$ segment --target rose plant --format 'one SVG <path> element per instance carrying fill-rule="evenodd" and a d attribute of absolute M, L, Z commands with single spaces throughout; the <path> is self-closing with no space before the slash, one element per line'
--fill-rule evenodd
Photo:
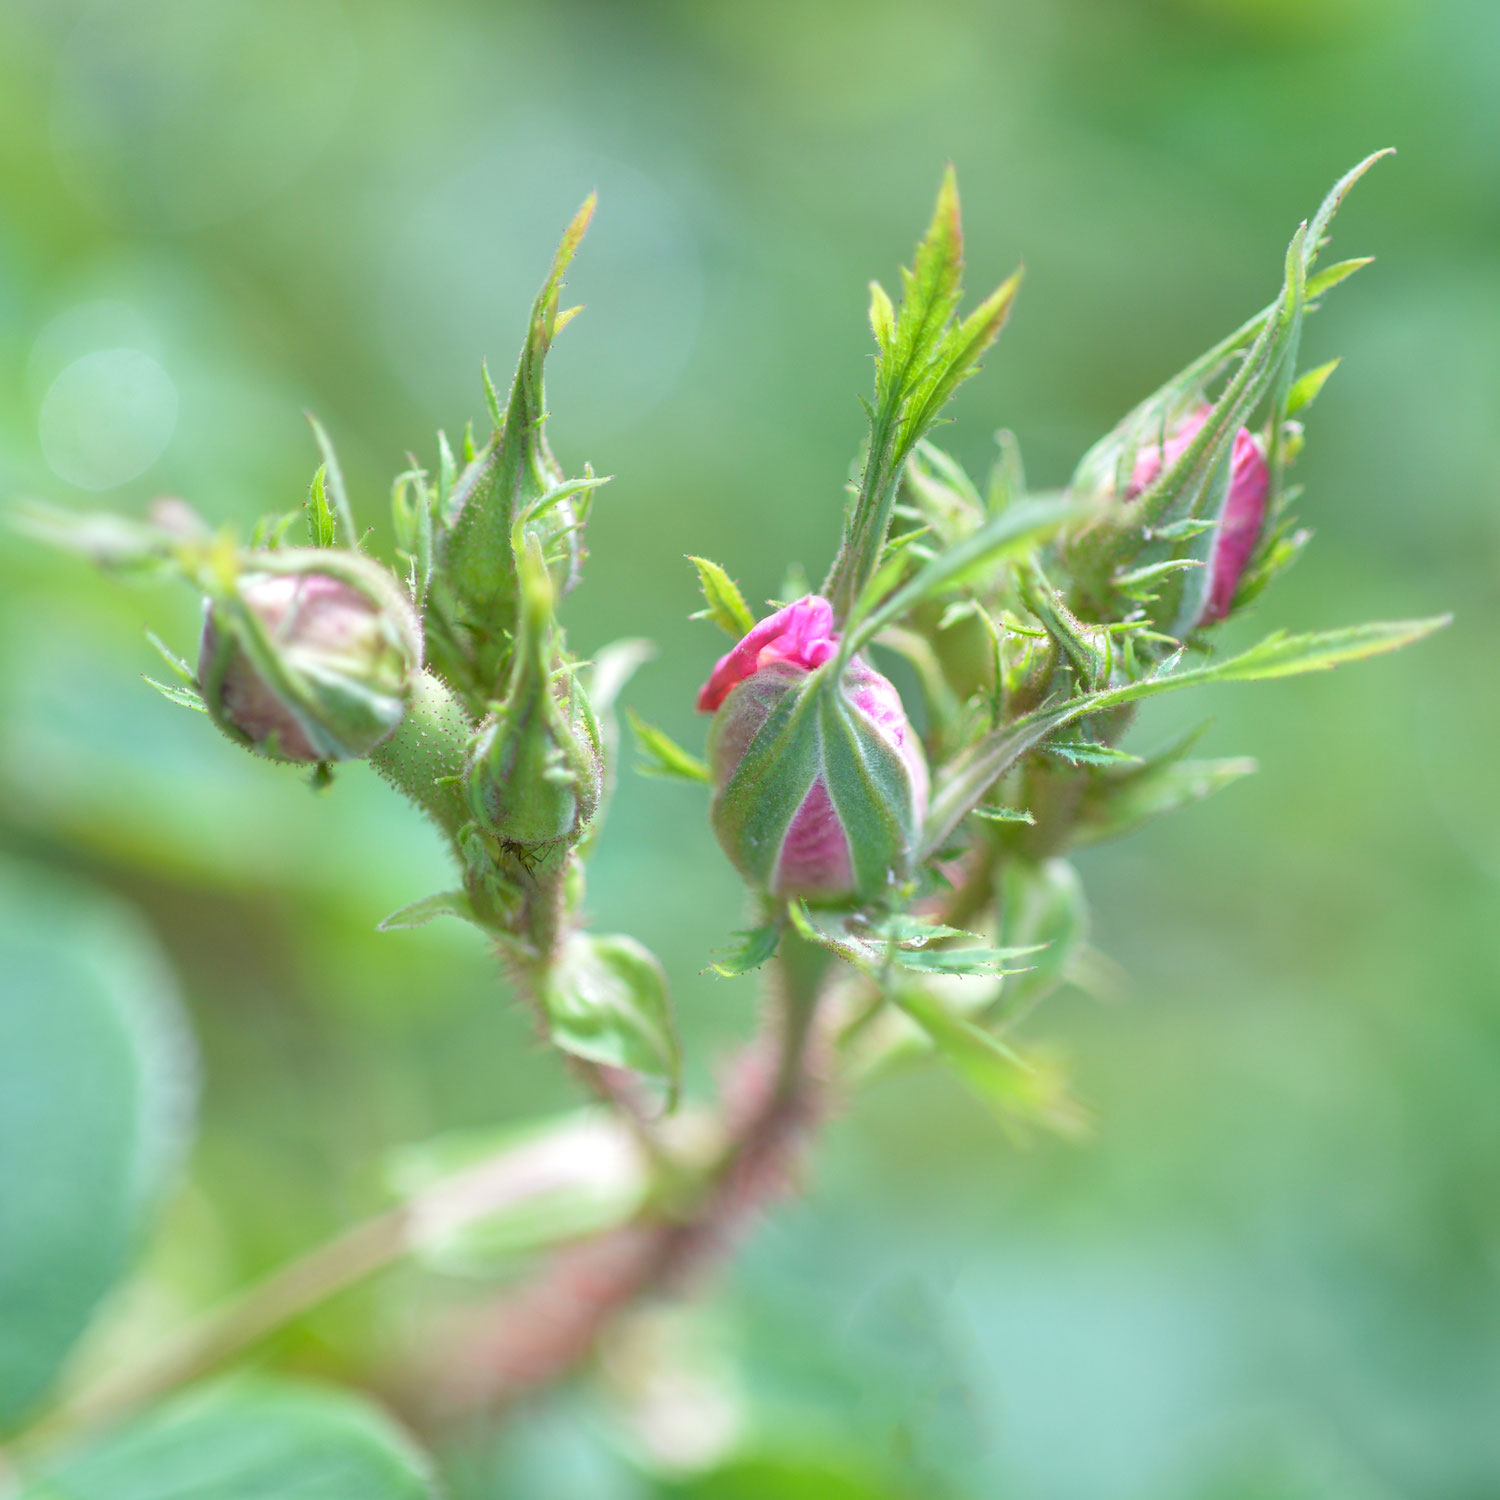
<path fill-rule="evenodd" d="M 587 930 L 583 878 L 619 766 L 616 703 L 647 648 L 626 638 L 585 663 L 570 651 L 558 611 L 583 570 L 585 526 L 601 477 L 562 467 L 546 439 L 545 360 L 572 312 L 560 306 L 564 275 L 590 220 L 591 200 L 568 228 L 535 306 L 508 397 L 486 384 L 492 429 L 400 474 L 391 493 L 397 552 L 384 562 L 368 554 L 332 445 L 314 424 L 323 457 L 301 512 L 268 519 L 249 540 L 213 531 L 178 501 L 136 520 L 31 507 L 23 525 L 119 571 L 181 581 L 203 596 L 206 622 L 195 666 L 165 651 L 175 679 L 157 686 L 255 754 L 305 765 L 325 785 L 340 761 L 363 759 L 425 814 L 450 853 L 455 883 L 384 920 L 395 932 L 446 914 L 472 924 L 494 948 L 517 997 L 596 1103 L 592 1114 L 538 1126 L 505 1152 L 421 1179 L 390 1213 L 310 1255 L 149 1357 L 49 1406 L 38 1390 L 16 1447 L 26 1495 L 101 1495 L 150 1434 L 163 1467 L 216 1408 L 156 1404 L 221 1370 L 275 1329 L 351 1282 L 481 1225 L 529 1253 L 530 1275 L 504 1286 L 457 1338 L 411 1354 L 410 1406 L 433 1417 L 500 1406 L 578 1367 L 623 1308 L 677 1287 L 785 1187 L 817 1124 L 870 1072 L 941 1059 L 1009 1123 L 1077 1131 L 1086 1118 L 1057 1072 L 1031 1056 L 1018 1026 L 1044 996 L 1081 973 L 1088 910 L 1069 852 L 1194 803 L 1252 767 L 1190 758 L 1186 742 L 1142 754 L 1123 746 L 1142 701 L 1187 687 L 1309 673 L 1411 644 L 1444 623 L 1434 618 L 1266 637 L 1231 654 L 1217 638 L 1293 561 L 1305 543 L 1288 477 L 1307 412 L 1333 367 L 1297 368 L 1304 319 L 1365 261 L 1318 265 L 1333 214 L 1373 157 L 1346 175 L 1292 239 L 1272 302 L 1143 401 L 1085 455 L 1062 492 L 1030 492 L 1011 437 L 982 484 L 930 440 L 950 399 L 1002 332 L 1020 284 L 1016 276 L 964 313 L 959 195 L 950 171 L 898 300 L 871 287 L 876 373 L 868 441 L 835 558 L 820 591 L 777 603 L 758 621 L 725 568 L 694 557 L 708 620 L 732 637 L 696 696 L 709 723 L 706 761 L 632 714 L 641 770 L 700 785 L 718 842 L 747 885 L 748 926 L 706 960 L 727 980 L 766 974 L 765 1021 L 713 1100 L 679 1099 L 680 1053 L 663 966 L 634 938 Z M 426 1484 L 413 1464 L 367 1493 L 419 1494 Z M 905 702 L 888 673 L 899 659 L 919 692 Z"/>

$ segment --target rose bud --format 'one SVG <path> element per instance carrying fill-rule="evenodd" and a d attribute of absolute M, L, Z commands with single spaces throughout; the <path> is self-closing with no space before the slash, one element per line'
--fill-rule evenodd
<path fill-rule="evenodd" d="M 838 655 L 831 604 L 809 595 L 763 620 L 719 662 L 698 696 L 698 708 L 717 715 L 710 733 L 709 755 L 714 791 L 713 828 L 732 863 L 748 881 L 774 895 L 828 901 L 851 897 L 878 899 L 907 874 L 929 797 L 926 761 L 893 684 L 858 657 L 851 660 L 836 683 L 817 671 Z"/>
<path fill-rule="evenodd" d="M 470 806 L 480 826 L 507 843 L 531 850 L 570 845 L 582 837 L 598 808 L 604 779 L 600 731 L 589 700 L 557 649 L 553 616 L 554 591 L 538 537 L 530 536 L 517 554 L 522 609 L 505 697 L 487 718 L 471 748 L 465 786 Z"/>
<path fill-rule="evenodd" d="M 1202 602 L 1190 629 L 1224 620 L 1229 612 L 1241 578 L 1259 540 L 1266 514 L 1269 485 L 1269 470 L 1260 440 L 1242 426 L 1234 436 L 1228 489 L 1213 537 L 1205 569 L 1206 579 Z M 1134 499 L 1180 458 L 1211 416 L 1211 408 L 1204 403 L 1183 418 L 1163 441 L 1142 447 L 1137 453 L 1125 498 Z"/>
<path fill-rule="evenodd" d="M 290 549 L 251 557 L 251 568 L 238 576 L 224 594 L 207 601 L 198 662 L 199 688 L 211 716 L 230 738 L 260 754 L 283 761 L 314 762 L 363 758 L 394 731 L 403 715 L 422 653 L 420 628 L 396 581 L 375 565 L 351 555 Z"/>

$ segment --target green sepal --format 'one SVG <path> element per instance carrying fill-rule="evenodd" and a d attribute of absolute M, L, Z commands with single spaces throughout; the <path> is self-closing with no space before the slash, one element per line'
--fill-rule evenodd
<path fill-rule="evenodd" d="M 285 548 L 263 553 L 208 552 L 194 562 L 193 579 L 207 593 L 215 644 L 205 663 L 201 662 L 198 690 L 214 723 L 236 744 L 274 759 L 285 758 L 272 740 L 257 743 L 226 714 L 222 699 L 228 674 L 247 665 L 297 723 L 318 761 L 366 758 L 400 723 L 422 660 L 422 632 L 409 603 L 393 576 L 380 563 L 341 548 Z M 281 643 L 243 596 L 242 579 L 267 575 L 318 575 L 335 579 L 361 596 L 370 608 L 374 639 L 344 662 L 329 647 L 299 648 L 295 642 Z"/>
<path fill-rule="evenodd" d="M 384 931 L 412 930 L 424 926 L 439 916 L 450 916 L 472 924 L 483 926 L 476 916 L 471 898 L 466 891 L 456 890 L 436 893 L 405 906 L 392 913 L 380 922 L 377 930 Z"/>
<path fill-rule="evenodd" d="M 142 673 L 142 679 L 169 701 L 177 705 L 205 714 L 209 711 L 201 696 L 195 689 L 175 684 L 164 683 Z"/>
<path fill-rule="evenodd" d="M 555 336 L 570 317 L 559 309 L 563 278 L 593 214 L 595 199 L 591 194 L 564 233 L 547 278 L 533 306 L 525 342 L 505 407 L 493 398 L 494 433 L 454 481 L 446 507 L 452 518 L 438 548 L 438 570 L 443 583 L 443 611 L 466 641 L 476 686 L 485 691 L 499 680 L 521 609 L 516 532 L 518 525 L 539 538 L 557 593 L 565 593 L 575 580 L 581 552 L 581 511 L 572 498 L 604 481 L 588 476 L 569 485 L 545 438 L 546 407 L 542 372 Z"/>
<path fill-rule="evenodd" d="M 585 832 L 599 805 L 603 787 L 602 742 L 597 719 L 570 663 L 561 657 L 555 637 L 552 585 L 537 535 L 527 533 L 519 549 L 523 606 L 507 691 L 480 728 L 470 752 L 466 783 L 469 804 L 481 827 L 504 843 L 531 849 L 575 843 Z"/>

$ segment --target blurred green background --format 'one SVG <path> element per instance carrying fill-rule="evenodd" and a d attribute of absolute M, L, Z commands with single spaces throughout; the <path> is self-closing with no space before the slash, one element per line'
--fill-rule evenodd
<path fill-rule="evenodd" d="M 1316 545 L 1241 633 L 1455 610 L 1453 630 L 1401 657 L 1289 684 L 1215 691 L 1209 752 L 1257 755 L 1262 774 L 1172 823 L 1085 856 L 1099 943 L 1126 976 L 1117 1004 L 1064 995 L 1031 1028 L 1064 1049 L 1101 1125 L 1095 1143 L 1013 1145 L 946 1077 L 923 1072 L 875 1088 L 834 1124 L 804 1198 L 775 1216 L 686 1321 L 638 1331 L 637 1343 L 686 1351 L 645 1404 L 593 1387 L 547 1399 L 507 1429 L 459 1434 L 445 1453 L 460 1500 L 947 1496 L 1049 1500 L 1478 1500 L 1500 1493 L 1500 702 L 1494 663 L 1500 596 L 1500 8 L 1491 0 L 767 0 L 745 4 L 418 0 L 5 0 L 0 6 L 0 475 L 5 493 L 136 508 L 165 492 L 238 522 L 299 504 L 316 459 L 301 409 L 328 423 L 363 511 L 381 529 L 389 477 L 481 409 L 478 359 L 508 376 L 528 303 L 562 224 L 591 187 L 602 203 L 569 285 L 588 310 L 559 344 L 550 386 L 556 448 L 617 477 L 597 503 L 586 582 L 567 607 L 575 647 L 643 633 L 661 648 L 630 694 L 643 714 L 696 745 L 691 693 L 721 645 L 696 608 L 686 551 L 724 561 L 756 602 L 777 592 L 789 560 L 819 577 L 832 550 L 870 372 L 864 284 L 907 257 L 947 159 L 960 169 L 975 290 L 1027 260 L 1019 311 L 942 441 L 981 469 L 1001 424 L 1018 432 L 1034 482 L 1051 485 L 1127 406 L 1274 294 L 1285 242 L 1338 174 L 1373 148 L 1396 145 L 1336 222 L 1334 254 L 1379 257 L 1308 326 L 1304 362 L 1346 357 L 1315 412 L 1301 469 Z M 115 889 L 140 908 L 175 962 L 206 1055 L 201 1142 L 142 1278 L 85 1358 L 100 1364 L 382 1201 L 381 1158 L 401 1141 L 566 1105 L 569 1084 L 503 996 L 478 938 L 464 929 L 377 935 L 384 913 L 447 883 L 435 839 L 361 767 L 321 800 L 152 693 L 144 622 L 187 651 L 197 628 L 191 600 L 119 587 L 15 537 L 0 542 L 0 855 Z M 699 1085 L 752 1020 L 753 991 L 698 973 L 741 909 L 694 790 L 626 776 L 591 881 L 595 926 L 638 934 L 668 963 Z M 374 1382 L 445 1287 L 413 1270 L 336 1303 L 273 1349 L 289 1367 Z M 1146 719 L 1147 741 L 1205 710 L 1201 700 Z"/>

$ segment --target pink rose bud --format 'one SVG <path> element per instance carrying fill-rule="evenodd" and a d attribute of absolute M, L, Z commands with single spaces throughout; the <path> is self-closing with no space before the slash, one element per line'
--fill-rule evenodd
<path fill-rule="evenodd" d="M 832 608 L 823 598 L 809 595 L 762 621 L 719 662 L 698 696 L 699 710 L 716 713 L 708 750 L 715 793 L 712 815 L 716 832 L 731 861 L 750 882 L 777 896 L 835 900 L 852 896 L 877 899 L 906 874 L 926 810 L 929 772 L 894 685 L 858 657 L 848 664 L 838 684 L 813 683 L 813 673 L 838 654 Z"/>
<path fill-rule="evenodd" d="M 347 559 L 301 570 L 246 572 L 235 581 L 233 593 L 207 603 L 198 664 L 199 689 L 214 721 L 241 745 L 278 760 L 304 762 L 363 758 L 394 731 L 403 715 L 421 656 L 420 630 L 394 580 L 363 560 Z"/>
<path fill-rule="evenodd" d="M 1259 540 L 1266 513 L 1270 474 L 1260 441 L 1243 426 L 1234 436 L 1228 493 L 1220 517 L 1207 564 L 1208 584 L 1203 607 L 1193 626 L 1212 624 L 1227 617 L 1241 578 Z M 1142 447 L 1137 454 L 1125 498 L 1134 499 L 1180 458 L 1208 420 L 1212 409 L 1204 403 L 1180 421 L 1162 443 Z"/>

